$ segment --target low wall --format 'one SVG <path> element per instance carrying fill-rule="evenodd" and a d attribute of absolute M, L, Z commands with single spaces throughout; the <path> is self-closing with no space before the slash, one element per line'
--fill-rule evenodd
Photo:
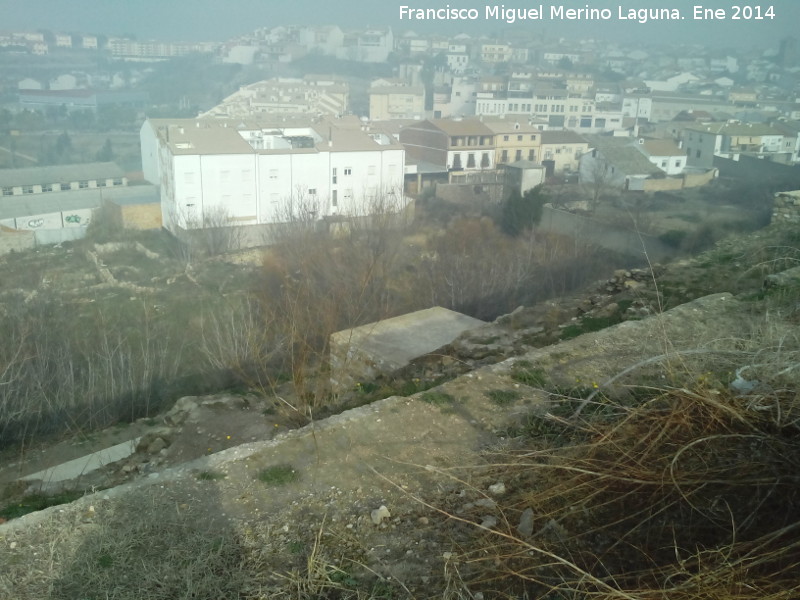
<path fill-rule="evenodd" d="M 788 222 L 793 223 L 800 223 L 800 191 L 775 194 L 772 217 L 772 223 Z"/>

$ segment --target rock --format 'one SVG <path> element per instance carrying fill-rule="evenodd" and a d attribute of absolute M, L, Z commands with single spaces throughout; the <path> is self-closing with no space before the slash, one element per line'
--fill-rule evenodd
<path fill-rule="evenodd" d="M 494 495 L 497 496 L 503 495 L 506 491 L 506 488 L 504 482 L 499 482 L 489 486 L 489 492 Z"/>
<path fill-rule="evenodd" d="M 619 305 L 613 302 L 601 308 L 599 308 L 595 311 L 593 316 L 597 318 L 609 318 L 616 314 L 619 310 Z"/>
<path fill-rule="evenodd" d="M 166 423 L 173 426 L 182 425 L 186 420 L 191 412 L 199 406 L 199 398 L 192 396 L 187 396 L 179 399 L 167 413 L 164 418 Z"/>
<path fill-rule="evenodd" d="M 628 279 L 624 281 L 623 285 L 625 289 L 629 289 L 629 290 L 638 288 L 644 285 L 640 282 L 633 279 Z"/>
<path fill-rule="evenodd" d="M 168 443 L 161 437 L 156 437 L 147 447 L 147 454 L 157 454 L 163 450 L 168 447 Z"/>
<path fill-rule="evenodd" d="M 491 515 L 483 516 L 480 525 L 481 527 L 489 529 L 494 528 L 498 522 L 497 518 Z"/>
<path fill-rule="evenodd" d="M 386 506 L 382 505 L 378 509 L 372 510 L 370 516 L 372 521 L 374 525 L 379 525 L 386 519 L 391 517 L 390 511 L 388 510 Z"/>
<path fill-rule="evenodd" d="M 785 288 L 800 287 L 800 267 L 795 267 L 779 273 L 768 275 L 764 282 L 764 289 L 777 288 Z"/>
<path fill-rule="evenodd" d="M 521 516 L 519 525 L 517 526 L 517 530 L 521 537 L 527 538 L 531 536 L 533 532 L 533 511 L 531 508 L 527 508 L 522 514 Z"/>

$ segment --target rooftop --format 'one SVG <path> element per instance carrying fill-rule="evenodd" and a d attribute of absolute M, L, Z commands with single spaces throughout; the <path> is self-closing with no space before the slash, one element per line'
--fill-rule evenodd
<path fill-rule="evenodd" d="M 126 172 L 113 162 L 94 163 L 32 167 L 9 169 L 0 169 L 0 187 L 8 187 L 45 184 L 70 183 L 77 181 L 104 180 L 124 177 Z"/>

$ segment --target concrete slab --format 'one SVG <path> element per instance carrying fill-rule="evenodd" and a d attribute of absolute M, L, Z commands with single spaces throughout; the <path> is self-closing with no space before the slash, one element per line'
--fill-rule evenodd
<path fill-rule="evenodd" d="M 75 479 L 92 472 L 109 464 L 126 458 L 134 453 L 138 442 L 140 438 L 136 438 L 60 464 L 20 478 L 21 481 L 41 481 L 48 484 L 71 480 Z"/>
<path fill-rule="evenodd" d="M 332 382 L 334 389 L 345 389 L 359 381 L 369 381 L 381 374 L 388 374 L 408 364 L 411 360 L 429 353 L 450 343 L 466 331 L 483 326 L 485 322 L 442 307 L 434 307 L 335 333 L 331 337 L 331 364 Z"/>

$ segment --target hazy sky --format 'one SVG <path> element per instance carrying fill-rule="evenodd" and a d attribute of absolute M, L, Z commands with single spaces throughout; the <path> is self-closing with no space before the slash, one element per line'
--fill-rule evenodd
<path fill-rule="evenodd" d="M 573 7 L 610 8 L 614 16 L 611 21 L 554 22 L 549 20 L 523 22 L 513 25 L 498 21 L 414 23 L 399 20 L 399 7 L 404 4 L 417 8 L 463 8 L 478 7 L 483 15 L 483 7 L 496 3 L 471 0 L 417 0 L 334 0 L 330 1 L 314 0 L 0 0 L 0 30 L 41 29 L 114 35 L 133 33 L 140 39 L 197 40 L 221 41 L 263 26 L 304 23 L 317 24 L 336 23 L 342 26 L 389 25 L 398 30 L 430 31 L 440 27 L 445 34 L 459 32 L 497 34 L 509 29 L 530 31 L 532 35 L 550 34 L 585 37 L 616 38 L 634 41 L 664 41 L 695 42 L 710 46 L 776 47 L 778 39 L 792 33 L 800 22 L 800 0 L 774 0 L 761 3 L 762 10 L 773 5 L 776 18 L 772 20 L 755 20 L 693 21 L 691 8 L 696 5 L 726 9 L 730 18 L 732 5 L 747 0 L 583 0 L 566 0 L 551 2 L 507 0 L 501 3 L 510 8 L 538 8 L 541 3 L 548 14 L 550 5 Z M 617 20 L 618 8 L 680 8 L 685 20 L 644 24 Z"/>

